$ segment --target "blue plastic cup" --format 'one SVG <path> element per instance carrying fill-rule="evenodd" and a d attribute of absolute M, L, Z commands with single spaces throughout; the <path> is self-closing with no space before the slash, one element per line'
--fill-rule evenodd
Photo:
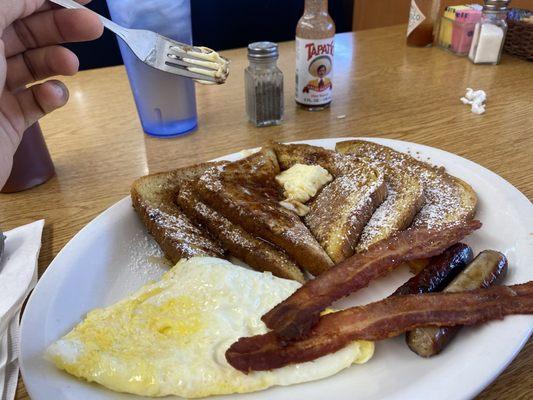
<path fill-rule="evenodd" d="M 194 130 L 197 126 L 197 115 L 194 82 L 189 79 L 163 72 L 150 67 L 141 62 L 121 39 L 118 39 L 121 52 L 143 129 L 146 134 L 161 137 L 171 137 L 181 135 Z M 127 28 L 134 28 L 151 30 L 180 42 L 192 44 L 192 38 L 190 0 L 107 0 L 108 7 L 113 21 Z"/>

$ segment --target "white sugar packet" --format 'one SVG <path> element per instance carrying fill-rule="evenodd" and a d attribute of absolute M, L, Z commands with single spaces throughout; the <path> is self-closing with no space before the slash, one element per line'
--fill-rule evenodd
<path fill-rule="evenodd" d="M 5 252 L 0 262 L 0 400 L 10 400 L 14 398 L 17 385 L 19 368 L 18 364 L 19 348 L 19 321 L 20 311 L 24 301 L 37 282 L 37 264 L 41 241 L 44 219 L 6 232 Z"/>

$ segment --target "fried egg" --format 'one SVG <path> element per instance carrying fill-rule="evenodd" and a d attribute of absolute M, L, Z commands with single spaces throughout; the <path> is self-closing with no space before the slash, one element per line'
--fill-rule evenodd
<path fill-rule="evenodd" d="M 59 368 L 79 378 L 100 384 L 112 390 L 147 396 L 175 395 L 190 398 L 257 391 L 276 385 L 290 385 L 325 378 L 355 363 L 364 363 L 372 357 L 374 348 L 373 342 L 360 341 L 355 342 L 335 353 L 324 356 L 314 361 L 286 366 L 279 369 L 245 374 L 231 367 L 225 359 L 225 353 L 231 344 L 241 337 L 265 333 L 267 329 L 259 317 L 293 293 L 301 285 L 294 281 L 278 278 L 269 273 L 261 273 L 234 265 L 225 260 L 207 257 L 195 257 L 178 263 L 158 281 L 144 286 L 131 296 L 111 306 L 89 312 L 84 320 L 65 336 L 54 343 L 46 350 L 46 357 Z"/>

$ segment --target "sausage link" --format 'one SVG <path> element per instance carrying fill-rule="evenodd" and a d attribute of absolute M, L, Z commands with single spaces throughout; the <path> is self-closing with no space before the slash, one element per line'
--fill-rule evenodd
<path fill-rule="evenodd" d="M 468 246 L 462 243 L 457 243 L 449 248 L 441 254 L 430 259 L 428 265 L 421 271 L 396 290 L 391 296 L 413 294 L 418 294 L 430 292 L 441 291 L 472 261 L 473 255 L 472 249 Z"/>
<path fill-rule="evenodd" d="M 508 267 L 506 258 L 502 253 L 491 250 L 485 250 L 478 255 L 443 291 L 446 292 L 458 292 L 472 290 L 481 288 L 485 288 L 491 285 L 500 283 L 507 271 Z M 429 327 L 417 328 L 411 331 L 406 334 L 406 341 L 410 349 L 414 352 L 423 357 L 430 357 L 441 352 L 461 328 L 459 325 L 454 327 Z"/>

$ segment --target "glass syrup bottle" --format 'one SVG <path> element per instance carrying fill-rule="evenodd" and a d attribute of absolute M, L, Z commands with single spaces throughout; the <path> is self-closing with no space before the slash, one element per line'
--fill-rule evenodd
<path fill-rule="evenodd" d="M 313 111 L 327 108 L 331 104 L 333 84 L 332 85 L 335 24 L 328 13 L 328 0 L 306 0 L 304 12 L 297 25 L 296 32 L 296 101 L 302 108 Z"/>

